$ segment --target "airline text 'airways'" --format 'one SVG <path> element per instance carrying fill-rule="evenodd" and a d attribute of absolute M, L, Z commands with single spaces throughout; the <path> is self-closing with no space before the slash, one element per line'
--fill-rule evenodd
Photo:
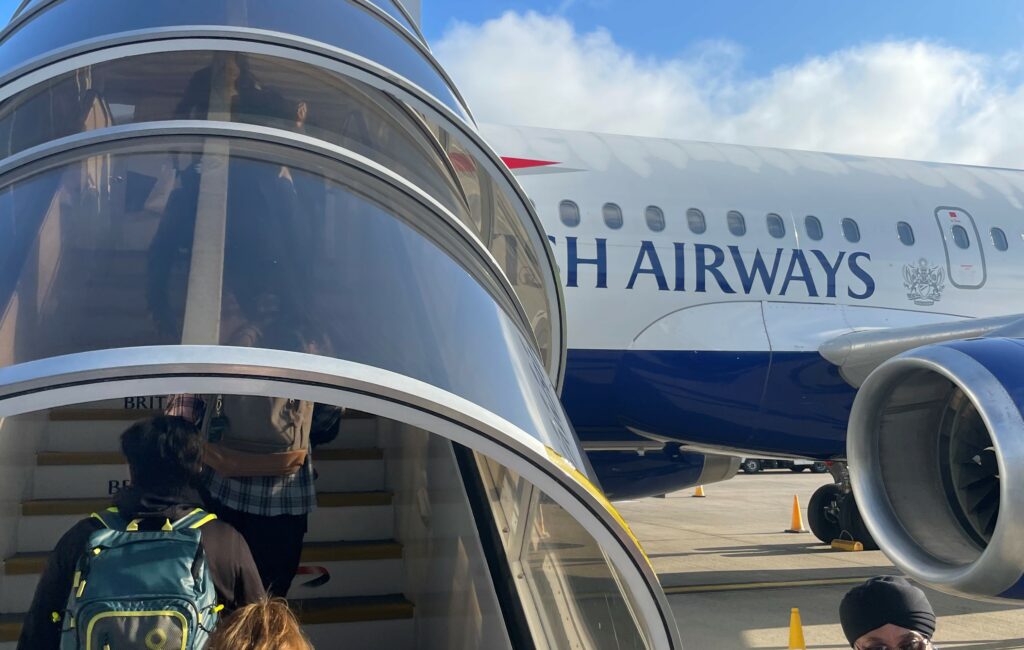
<path fill-rule="evenodd" d="M 841 285 L 849 297 L 858 300 L 869 299 L 875 293 L 875 281 L 864 265 L 872 259 L 867 252 L 840 252 L 830 255 L 820 250 L 776 249 L 768 254 L 756 249 L 753 253 L 741 251 L 737 246 L 721 247 L 708 244 L 673 243 L 670 251 L 656 249 L 653 241 L 641 241 L 633 260 L 631 271 L 623 286 L 630 290 L 647 286 L 662 291 L 717 292 L 731 294 L 802 295 L 810 297 L 836 298 Z M 566 237 L 566 287 L 578 288 L 581 266 L 596 270 L 595 288 L 608 288 L 609 254 L 607 240 L 598 238 L 585 254 L 581 253 L 577 237 Z"/>

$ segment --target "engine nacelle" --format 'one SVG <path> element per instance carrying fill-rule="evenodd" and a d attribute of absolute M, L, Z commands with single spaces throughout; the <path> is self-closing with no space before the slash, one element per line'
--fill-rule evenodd
<path fill-rule="evenodd" d="M 973 597 L 1024 600 L 1024 348 L 1024 340 L 995 338 L 966 340 L 933 345 L 909 351 L 880 365 L 860 387 L 850 419 L 847 444 L 853 488 L 864 519 L 875 541 L 895 565 L 911 577 L 945 591 Z"/>

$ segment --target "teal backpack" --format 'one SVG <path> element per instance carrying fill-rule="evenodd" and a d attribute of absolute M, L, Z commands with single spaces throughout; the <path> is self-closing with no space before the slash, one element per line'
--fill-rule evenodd
<path fill-rule="evenodd" d="M 114 507 L 91 515 L 105 526 L 91 534 L 86 548 L 76 568 L 65 614 L 54 613 L 55 622 L 62 621 L 61 650 L 201 650 L 205 646 L 223 607 L 217 604 L 213 581 L 200 543 L 201 527 L 217 517 L 198 508 L 174 523 L 167 519 L 160 530 L 139 530 L 140 519 L 125 521 Z"/>

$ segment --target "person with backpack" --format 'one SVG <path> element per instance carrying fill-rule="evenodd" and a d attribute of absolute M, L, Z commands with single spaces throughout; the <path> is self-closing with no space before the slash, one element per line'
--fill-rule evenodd
<path fill-rule="evenodd" d="M 202 509 L 195 485 L 203 464 L 203 442 L 197 427 L 182 418 L 160 416 L 131 425 L 121 436 L 121 445 L 129 467 L 131 486 L 116 493 L 113 506 L 78 522 L 57 542 L 39 582 L 17 646 L 19 650 L 70 650 L 84 648 L 171 647 L 202 650 L 219 618 L 266 595 L 246 541 L 232 527 Z"/>
<path fill-rule="evenodd" d="M 313 443 L 335 435 L 340 421 L 340 409 L 299 400 L 259 396 L 178 394 L 169 397 L 164 413 L 186 418 L 200 427 L 206 438 L 206 468 L 204 472 L 204 491 L 211 509 L 237 529 L 247 541 L 268 594 L 285 598 L 298 570 L 309 515 L 317 504 L 312 452 Z"/>

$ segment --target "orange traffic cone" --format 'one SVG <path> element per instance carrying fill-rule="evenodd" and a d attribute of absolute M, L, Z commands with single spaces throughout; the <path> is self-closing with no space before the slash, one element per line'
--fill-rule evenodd
<path fill-rule="evenodd" d="M 807 648 L 804 638 L 800 614 L 798 608 L 792 608 L 791 611 L 788 650 L 806 650 Z"/>
<path fill-rule="evenodd" d="M 784 532 L 789 533 L 807 533 L 809 532 L 804 526 L 798 498 L 795 494 L 793 500 L 793 506 L 791 520 L 791 527 Z"/>
<path fill-rule="evenodd" d="M 693 493 L 692 497 L 697 498 L 705 498 L 706 496 L 703 486 L 700 485 L 696 487 L 694 494 Z"/>

